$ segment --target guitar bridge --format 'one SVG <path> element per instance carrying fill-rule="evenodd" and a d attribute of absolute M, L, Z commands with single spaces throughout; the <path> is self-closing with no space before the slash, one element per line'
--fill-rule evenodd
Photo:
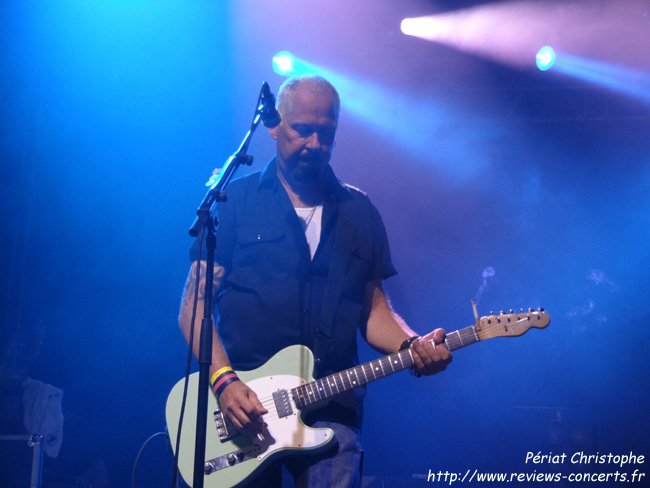
<path fill-rule="evenodd" d="M 214 411 L 214 420 L 217 432 L 219 436 L 221 442 L 224 442 L 235 436 L 238 432 L 237 428 L 233 425 L 231 421 L 225 416 L 221 410 Z"/>
<path fill-rule="evenodd" d="M 278 417 L 281 418 L 287 417 L 293 414 L 293 410 L 292 408 L 287 390 L 284 389 L 276 391 L 272 394 L 277 411 Z"/>

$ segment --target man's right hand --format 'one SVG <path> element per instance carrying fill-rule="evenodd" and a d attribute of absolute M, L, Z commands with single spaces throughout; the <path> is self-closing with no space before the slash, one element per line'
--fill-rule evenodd
<path fill-rule="evenodd" d="M 219 397 L 219 403 L 222 409 L 241 433 L 249 436 L 253 436 L 263 432 L 267 425 L 261 416 L 269 412 L 263 406 L 254 392 L 241 381 L 236 381 L 226 386 Z"/>

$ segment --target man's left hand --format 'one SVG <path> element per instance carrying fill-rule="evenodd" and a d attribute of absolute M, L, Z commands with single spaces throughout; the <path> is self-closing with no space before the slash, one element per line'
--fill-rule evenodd
<path fill-rule="evenodd" d="M 415 364 L 415 371 L 423 375 L 432 375 L 444 371 L 453 358 L 452 353 L 447 349 L 443 343 L 445 336 L 445 331 L 442 329 L 437 329 L 413 342 L 411 348 Z"/>

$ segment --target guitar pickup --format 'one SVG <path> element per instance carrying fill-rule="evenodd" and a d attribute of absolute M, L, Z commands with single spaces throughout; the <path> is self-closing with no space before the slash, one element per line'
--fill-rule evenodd
<path fill-rule="evenodd" d="M 287 417 L 293 414 L 293 410 L 292 408 L 287 390 L 283 389 L 282 390 L 278 390 L 272 394 L 279 418 Z"/>
<path fill-rule="evenodd" d="M 231 421 L 225 416 L 221 410 L 214 411 L 214 420 L 217 432 L 219 436 L 221 442 L 224 442 L 235 436 L 238 432 L 237 428 L 233 425 Z"/>

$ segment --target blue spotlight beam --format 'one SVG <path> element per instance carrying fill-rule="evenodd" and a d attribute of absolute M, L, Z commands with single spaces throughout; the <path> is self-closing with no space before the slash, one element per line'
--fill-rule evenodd
<path fill-rule="evenodd" d="M 563 53 L 556 64 L 555 70 L 571 76 L 627 94 L 650 103 L 650 74 L 643 72 L 611 64 L 564 54 Z"/>
<path fill-rule="evenodd" d="M 337 88 L 346 111 L 360 121 L 384 137 L 391 139 L 417 158 L 431 161 L 431 145 L 435 140 L 438 165 L 452 171 L 456 176 L 469 177 L 488 162 L 484 155 L 474 154 L 471 159 L 466 157 L 465 148 L 473 145 L 470 141 L 474 138 L 481 138 L 500 129 L 492 124 L 488 126 L 475 127 L 472 131 L 459 131 L 459 136 L 455 138 L 439 138 L 438 135 L 446 130 L 457 117 L 456 112 L 460 110 L 447 101 L 431 99 L 415 99 L 379 86 L 370 81 L 352 77 L 329 70 L 294 57 L 294 69 L 287 76 L 319 75 L 325 77 Z"/>

